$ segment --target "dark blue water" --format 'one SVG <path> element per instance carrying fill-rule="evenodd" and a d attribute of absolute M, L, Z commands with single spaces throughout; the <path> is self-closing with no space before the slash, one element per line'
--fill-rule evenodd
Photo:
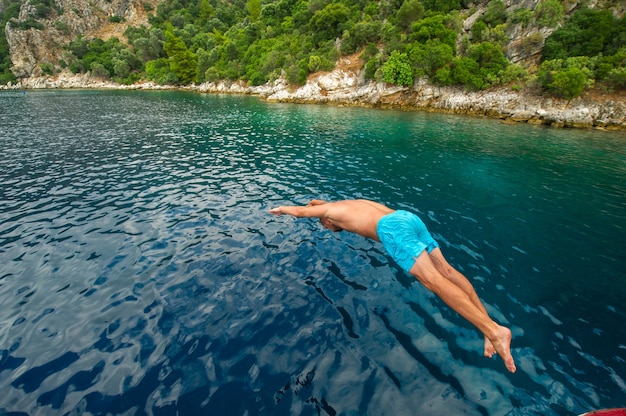
<path fill-rule="evenodd" d="M 301 105 L 268 104 L 251 97 L 205 96 L 185 92 L 0 92 L 0 414 L 255 415 L 571 415 L 599 407 L 626 406 L 626 134 L 549 129 L 527 125 L 504 125 L 498 121 L 420 113 Z M 280 204 L 306 204 L 312 198 L 336 199 L 365 197 L 421 214 L 451 263 L 468 275 L 494 319 L 512 328 L 517 374 L 508 374 L 500 360 L 482 358 L 482 338 L 476 330 L 396 266 L 377 243 L 353 235 L 329 233 L 312 220 L 270 216 L 267 210 Z"/>

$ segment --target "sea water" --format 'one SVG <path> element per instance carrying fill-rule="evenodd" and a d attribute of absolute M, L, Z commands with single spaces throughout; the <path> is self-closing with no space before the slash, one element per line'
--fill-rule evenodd
<path fill-rule="evenodd" d="M 400 111 L 267 103 L 252 97 L 205 95 L 181 92 L 31 91 L 0 94 L 0 414 L 251 415 L 573 415 L 596 408 L 626 406 L 626 134 L 507 124 L 496 120 Z M 493 319 L 512 329 L 517 373 L 509 374 L 499 358 L 483 358 L 481 334 L 395 264 L 378 243 L 345 233 L 331 233 L 312 220 L 271 216 L 267 210 L 278 205 L 305 204 L 312 199 L 368 198 L 419 214 L 441 245 L 445 257 L 471 280 Z"/>

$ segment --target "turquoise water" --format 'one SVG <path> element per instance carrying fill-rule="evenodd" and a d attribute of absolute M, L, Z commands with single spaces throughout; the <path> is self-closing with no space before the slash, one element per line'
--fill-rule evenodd
<path fill-rule="evenodd" d="M 174 92 L 0 92 L 0 372 L 0 414 L 45 414 L 404 415 L 574 415 L 594 408 L 626 406 L 626 134 L 553 129 L 481 119 L 422 113 L 306 105 L 269 104 L 252 97 L 216 96 Z M 365 197 L 421 214 L 451 263 L 468 275 L 493 318 L 512 328 L 517 374 L 508 374 L 499 359 L 484 359 L 480 334 L 395 265 L 379 244 L 354 235 L 329 233 L 312 220 L 270 216 L 266 210 L 281 204 L 304 204 L 313 198 L 335 199 Z"/>

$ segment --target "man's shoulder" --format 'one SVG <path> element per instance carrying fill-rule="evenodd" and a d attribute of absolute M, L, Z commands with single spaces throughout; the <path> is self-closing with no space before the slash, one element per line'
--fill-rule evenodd
<path fill-rule="evenodd" d="M 330 203 L 329 204 L 331 207 L 336 208 L 353 208 L 359 206 L 363 206 L 367 205 L 365 200 L 358 200 L 355 199 L 351 200 L 341 200 Z"/>
<path fill-rule="evenodd" d="M 372 201 L 364 199 L 348 199 L 346 200 L 341 200 L 333 202 L 329 202 L 324 206 L 327 206 L 329 210 L 335 212 L 347 210 L 350 214 L 358 212 L 362 213 L 368 211 L 384 212 L 385 213 L 393 212 L 393 210 L 389 208 L 382 204 Z"/>

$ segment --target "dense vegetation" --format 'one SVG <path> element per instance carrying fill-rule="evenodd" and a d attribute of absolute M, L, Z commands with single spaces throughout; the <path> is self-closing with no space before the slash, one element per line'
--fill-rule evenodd
<path fill-rule="evenodd" d="M 9 49 L 4 28 L 6 24 L 10 19 L 19 17 L 20 3 L 18 0 L 14 1 L 6 0 L 0 0 L 0 22 L 1 26 L 0 35 L 0 84 L 6 84 L 15 81 L 15 77 L 10 70 L 12 63 L 10 59 Z"/>
<path fill-rule="evenodd" d="M 570 98 L 580 95 L 584 89 L 593 86 L 596 81 L 604 82 L 616 89 L 626 89 L 626 17 L 615 19 L 612 13 L 607 10 L 580 9 L 572 15 L 570 20 L 554 32 L 546 41 L 543 51 L 543 60 L 538 73 L 538 81 L 545 89 L 555 95 Z"/>
<path fill-rule="evenodd" d="M 303 84 L 311 72 L 332 69 L 339 56 L 358 53 L 365 64 L 365 78 L 401 85 L 412 85 L 417 77 L 427 77 L 431 83 L 442 85 L 463 85 L 466 89 L 479 90 L 502 84 L 518 88 L 530 79 L 526 69 L 510 62 L 504 53 L 509 42 L 508 29 L 513 26 L 557 28 L 545 42 L 540 69 L 532 78 L 541 88 L 554 95 L 573 99 L 597 81 L 610 88 L 626 89 L 626 17 L 617 20 L 610 11 L 580 8 L 565 21 L 561 0 L 542 0 L 534 10 L 522 8 L 508 13 L 502 0 L 489 0 L 486 11 L 472 26 L 470 35 L 463 35 L 462 22 L 473 10 L 468 0 L 268 0 L 166 0 L 154 10 L 150 10 L 150 27 L 129 27 L 125 33 L 129 44 L 112 39 L 106 41 L 77 38 L 68 45 L 66 59 L 60 62 L 43 64 L 40 69 L 50 74 L 58 67 L 68 67 L 74 73 L 90 71 L 94 75 L 124 83 L 147 79 L 163 84 L 182 85 L 210 81 L 243 79 L 252 85 L 260 85 L 283 76 L 292 84 Z M 525 39 L 523 47 L 531 49 L 544 41 L 536 36 Z M 14 8 L 7 8 L 3 14 L 4 21 L 15 16 Z M 46 0 L 37 0 L 42 6 L 41 13 L 46 13 Z M 0 59 L 4 56 L 2 41 L 0 37 Z"/>
<path fill-rule="evenodd" d="M 463 5 L 460 0 L 432 1 L 408 0 L 345 0 L 338 2 L 323 0 L 279 0 L 264 5 L 258 0 L 235 0 L 231 3 L 214 0 L 168 0 L 160 4 L 150 19 L 151 27 L 128 28 L 126 34 L 133 53 L 126 53 L 119 42 L 106 48 L 97 40 L 87 44 L 81 39 L 68 46 L 75 59 L 67 63 L 73 71 L 95 70 L 98 75 L 107 75 L 103 68 L 115 79 L 132 83 L 132 73 L 160 83 L 185 84 L 196 82 L 243 79 L 253 85 L 259 85 L 283 76 L 292 84 L 303 84 L 311 72 L 332 69 L 339 56 L 359 52 L 366 65 L 366 77 L 402 85 L 411 85 L 417 77 L 427 76 L 434 82 L 445 85 L 461 84 L 473 89 L 481 89 L 523 78 L 525 70 L 510 64 L 503 53 L 507 40 L 505 36 L 494 36 L 495 32 L 504 32 L 506 17 L 502 0 L 496 0 L 482 22 L 483 30 L 473 41 L 466 40 L 461 51 L 456 49 L 462 22 L 460 11 Z"/>

